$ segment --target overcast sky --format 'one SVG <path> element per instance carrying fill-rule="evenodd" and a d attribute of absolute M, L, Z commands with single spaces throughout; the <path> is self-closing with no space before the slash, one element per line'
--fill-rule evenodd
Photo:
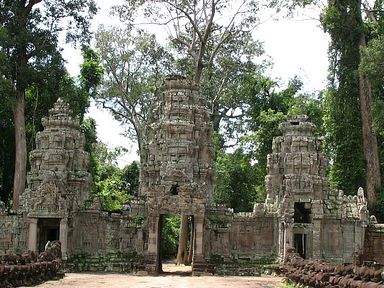
<path fill-rule="evenodd" d="M 282 20 L 276 21 L 266 18 L 255 33 L 255 38 L 264 42 L 264 48 L 267 56 L 271 58 L 274 65 L 269 74 L 275 78 L 280 78 L 284 83 L 296 75 L 300 77 L 304 83 L 304 90 L 309 91 L 318 91 L 323 89 L 326 85 L 328 62 L 327 56 L 328 42 L 328 37 L 321 29 L 317 20 L 309 20 L 310 17 L 317 18 L 319 13 L 318 11 L 306 11 L 305 15 L 301 15 L 289 20 Z M 136 147 L 130 140 L 121 135 L 122 129 L 117 121 L 114 121 L 111 115 L 106 111 L 98 110 L 93 104 L 89 111 L 88 116 L 94 118 L 97 123 L 98 138 L 112 148 L 120 145 L 129 149 L 130 153 L 121 158 L 119 162 L 121 166 L 129 163 L 137 158 Z M 112 4 L 117 4 L 121 1 L 98 1 L 101 9 L 93 22 L 93 29 L 95 32 L 100 23 L 107 26 L 118 22 L 108 15 L 109 8 Z M 82 60 L 79 51 L 66 46 L 64 50 L 63 55 L 67 62 L 67 68 L 73 77 L 79 75 L 79 66 Z"/>

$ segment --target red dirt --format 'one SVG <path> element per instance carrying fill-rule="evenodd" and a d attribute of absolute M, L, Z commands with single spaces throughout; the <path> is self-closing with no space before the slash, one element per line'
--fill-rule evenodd
<path fill-rule="evenodd" d="M 282 282 L 284 278 L 271 276 L 249 277 L 240 277 L 228 276 L 224 277 L 214 276 L 183 276 L 188 274 L 189 267 L 177 267 L 173 265 L 167 264 L 162 267 L 166 273 L 158 276 L 140 276 L 133 274 L 87 273 L 67 273 L 63 279 L 56 281 L 49 281 L 34 287 L 43 288 L 61 287 L 66 288 L 99 288 L 101 287 L 116 288 L 126 287 L 135 288 L 213 288 L 217 287 L 224 288 L 234 287 L 239 288 L 268 288 L 283 287 Z M 175 272 L 178 274 L 171 274 Z"/>

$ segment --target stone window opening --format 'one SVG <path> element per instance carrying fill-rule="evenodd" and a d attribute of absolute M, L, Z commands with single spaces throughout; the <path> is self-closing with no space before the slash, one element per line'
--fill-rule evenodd
<path fill-rule="evenodd" d="M 294 223 L 311 223 L 311 209 L 307 207 L 309 203 L 297 202 L 295 202 L 294 207 Z"/>
<path fill-rule="evenodd" d="M 290 124 L 296 126 L 298 126 L 300 123 L 297 121 L 291 121 Z"/>
<path fill-rule="evenodd" d="M 179 186 L 176 182 L 176 184 L 173 184 L 170 189 L 170 194 L 175 196 L 178 195 L 179 191 Z"/>

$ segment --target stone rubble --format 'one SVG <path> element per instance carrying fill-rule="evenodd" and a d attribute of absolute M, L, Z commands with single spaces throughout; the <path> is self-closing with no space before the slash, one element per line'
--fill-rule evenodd
<path fill-rule="evenodd" d="M 61 245 L 59 241 L 53 241 L 46 250 L 38 255 L 34 252 L 29 250 L 21 255 L 6 255 L 0 256 L 0 287 L 5 288 L 9 288 L 23 286 L 32 286 L 50 280 L 63 278 L 64 274 L 62 270 Z"/>

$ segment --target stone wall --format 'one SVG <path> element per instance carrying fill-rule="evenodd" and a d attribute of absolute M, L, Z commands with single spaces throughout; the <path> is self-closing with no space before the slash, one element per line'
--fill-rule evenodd
<path fill-rule="evenodd" d="M 73 218 L 68 224 L 70 230 L 68 237 L 69 241 L 68 245 L 69 257 L 66 263 L 67 269 L 71 271 L 98 271 L 121 272 L 130 272 L 137 269 L 143 265 L 143 258 L 144 252 L 147 246 L 147 235 L 144 206 L 135 202 L 131 204 L 131 209 L 122 213 L 113 213 L 103 212 L 96 210 L 81 211 L 75 214 Z"/>
<path fill-rule="evenodd" d="M 72 226 L 72 235 L 70 236 L 69 249 L 72 254 L 96 254 L 104 254 L 119 251 L 124 252 L 136 251 L 141 254 L 144 250 L 144 231 L 141 224 L 131 217 L 118 214 L 109 215 L 105 212 L 79 212 L 69 225 Z M 84 232 L 84 227 L 86 227 L 86 232 Z"/>
<path fill-rule="evenodd" d="M 208 258 L 215 258 L 219 255 L 227 261 L 232 260 L 257 261 L 263 259 L 275 260 L 277 255 L 277 247 L 276 245 L 278 236 L 277 231 L 277 218 L 272 214 L 264 213 L 260 213 L 260 211 L 233 213 L 233 210 L 220 205 L 210 206 L 207 215 L 207 222 L 206 231 L 207 237 L 205 247 Z M 256 204 L 255 208 L 259 207 Z"/>
<path fill-rule="evenodd" d="M 374 224 L 368 226 L 366 230 L 365 237 L 364 256 L 364 260 L 369 261 L 374 261 L 383 265 L 384 265 L 384 224 Z"/>
<path fill-rule="evenodd" d="M 27 249 L 27 224 L 25 220 L 19 215 L 7 215 L 4 213 L 0 213 L 0 255 L 20 253 Z"/>
<path fill-rule="evenodd" d="M 247 212 L 233 213 L 233 209 L 227 208 L 222 205 L 210 205 L 207 210 L 205 248 L 205 253 L 210 273 L 218 275 L 229 275 L 258 276 L 267 269 L 264 265 L 273 263 L 277 261 L 277 241 L 278 236 L 277 229 L 278 225 L 276 215 L 272 213 L 273 209 L 269 211 L 260 208 L 269 206 L 255 205 L 253 212 Z"/>
<path fill-rule="evenodd" d="M 356 239 L 356 237 L 363 237 L 364 231 L 359 222 L 360 221 L 333 219 L 324 219 L 322 229 L 323 231 L 321 240 L 323 259 L 328 262 L 333 263 L 352 263 L 357 255 L 357 253 L 362 253 L 362 247 L 358 243 L 363 243 L 363 239 Z"/>
<path fill-rule="evenodd" d="M 243 215 L 235 214 L 234 217 L 231 228 L 232 238 L 232 254 L 240 258 L 244 257 L 253 259 L 257 259 L 276 256 L 276 245 L 275 245 L 277 238 L 276 231 L 277 219 L 273 217 L 262 217 L 253 215 L 253 213 Z"/>

